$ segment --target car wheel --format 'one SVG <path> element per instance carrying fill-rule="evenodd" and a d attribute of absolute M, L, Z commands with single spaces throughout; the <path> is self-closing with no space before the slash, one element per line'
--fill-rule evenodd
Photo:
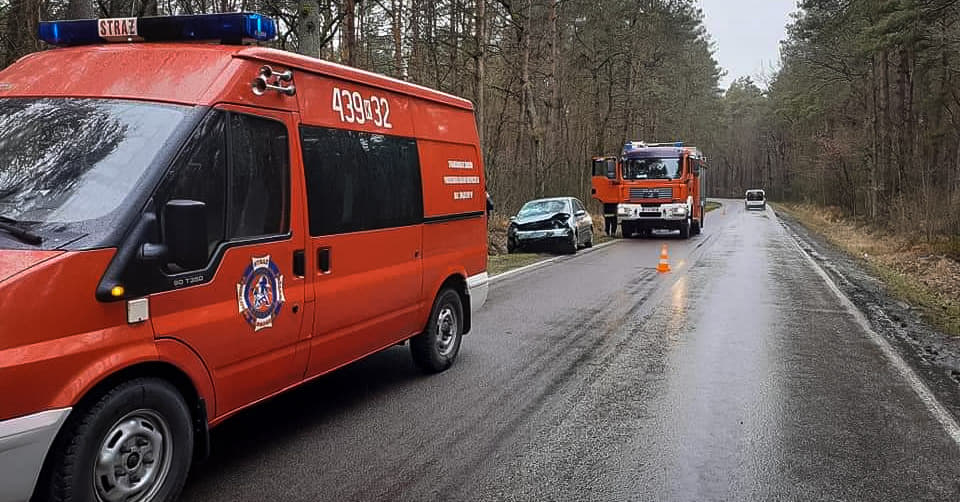
<path fill-rule="evenodd" d="M 567 242 L 564 247 L 565 247 L 564 251 L 568 254 L 575 254 L 579 248 L 579 238 L 577 232 L 574 232 L 571 237 L 570 241 Z"/>
<path fill-rule="evenodd" d="M 519 249 L 519 244 L 513 239 L 508 238 L 507 243 L 507 250 L 508 254 L 511 254 L 516 253 Z"/>
<path fill-rule="evenodd" d="M 588 240 L 585 242 L 584 247 L 587 248 L 592 248 L 594 243 L 593 242 L 593 230 L 591 229 L 588 234 Z"/>
<path fill-rule="evenodd" d="M 54 443 L 38 498 L 47 501 L 113 501 L 158 502 L 176 500 L 182 490 L 190 468 L 193 452 L 193 431 L 189 408 L 177 389 L 166 381 L 153 378 L 138 378 L 119 385 L 86 407 L 75 410 Z"/>
<path fill-rule="evenodd" d="M 445 288 L 437 295 L 425 330 L 411 339 L 410 343 L 411 355 L 416 365 L 426 373 L 438 373 L 446 370 L 452 365 L 458 354 L 461 343 L 463 331 L 463 306 L 459 294 L 453 289 Z"/>

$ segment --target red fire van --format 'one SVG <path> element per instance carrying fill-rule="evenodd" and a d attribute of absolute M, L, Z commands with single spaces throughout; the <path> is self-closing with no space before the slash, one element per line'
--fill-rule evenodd
<path fill-rule="evenodd" d="M 234 14 L 74 21 L 41 23 L 40 37 L 60 48 L 28 55 L 0 73 L 0 355 L 0 500 L 173 500 L 181 490 L 193 459 L 206 454 L 208 429 L 242 409 L 372 353 L 408 340 L 416 364 L 428 372 L 442 372 L 454 362 L 474 311 L 484 303 L 487 294 L 484 172 L 471 102 L 373 73 L 249 44 L 275 36 L 275 22 L 256 14 Z"/>

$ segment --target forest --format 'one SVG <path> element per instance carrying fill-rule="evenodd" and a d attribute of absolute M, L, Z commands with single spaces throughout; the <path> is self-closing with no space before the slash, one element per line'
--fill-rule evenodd
<path fill-rule="evenodd" d="M 589 201 L 589 157 L 617 152 L 626 140 L 679 141 L 702 147 L 709 160 L 708 188 L 710 195 L 740 197 L 746 188 L 765 188 L 772 199 L 835 206 L 876 226 L 931 236 L 960 233 L 960 59 L 960 0 L 800 0 L 782 46 L 780 68 L 770 75 L 738 78 L 726 91 L 718 86 L 723 73 L 714 57 L 714 47 L 696 0 L 3 0 L 0 4 L 0 57 L 4 66 L 26 53 L 46 49 L 35 37 L 38 20 L 255 10 L 279 19 L 281 30 L 275 47 L 363 68 L 466 97 L 475 103 L 485 157 L 488 190 L 502 213 L 514 210 L 527 198 L 570 193 Z M 744 29 L 749 29 L 749 13 L 744 13 Z"/>

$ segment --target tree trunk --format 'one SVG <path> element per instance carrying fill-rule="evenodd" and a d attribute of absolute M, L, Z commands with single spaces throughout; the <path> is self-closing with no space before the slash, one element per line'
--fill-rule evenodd
<path fill-rule="evenodd" d="M 342 5 L 343 11 L 343 54 L 342 58 L 345 63 L 350 66 L 357 67 L 358 57 L 356 30 L 356 4 L 355 0 L 344 0 Z"/>
<path fill-rule="evenodd" d="M 320 38 L 320 26 L 319 5 L 317 0 L 300 0 L 299 7 L 299 16 L 297 26 L 298 43 L 297 48 L 297 53 L 313 57 L 320 57 L 320 51 L 321 47 Z"/>
<path fill-rule="evenodd" d="M 475 43 L 476 47 L 475 66 L 475 84 L 476 117 L 478 132 L 482 146 L 485 132 L 485 112 L 486 108 L 485 97 L 486 76 L 485 78 L 487 41 L 486 36 L 486 0 L 476 0 L 475 25 Z"/>

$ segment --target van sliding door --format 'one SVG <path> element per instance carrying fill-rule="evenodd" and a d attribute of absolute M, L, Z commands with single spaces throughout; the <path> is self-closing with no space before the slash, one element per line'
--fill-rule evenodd
<path fill-rule="evenodd" d="M 417 146 L 415 139 L 364 132 L 303 125 L 300 134 L 308 201 L 310 238 L 309 255 L 316 265 L 313 271 L 316 302 L 308 377 L 398 342 L 423 328 L 417 325 L 421 306 L 423 201 Z"/>

